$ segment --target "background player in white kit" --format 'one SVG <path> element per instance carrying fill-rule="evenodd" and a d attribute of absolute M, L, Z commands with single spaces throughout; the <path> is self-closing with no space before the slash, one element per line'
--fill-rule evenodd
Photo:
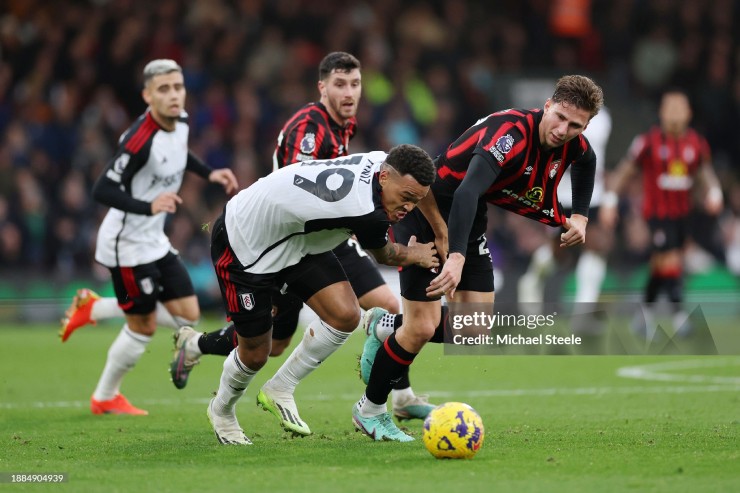
<path fill-rule="evenodd" d="M 143 353 L 157 327 L 158 319 L 168 317 L 167 325 L 174 327 L 195 324 L 200 317 L 200 311 L 190 278 L 182 262 L 164 232 L 166 213 L 174 213 L 182 200 L 177 194 L 185 171 L 191 171 L 212 182 L 222 184 L 228 194 L 238 189 L 237 179 L 229 169 L 212 170 L 188 150 L 188 126 L 185 119 L 184 106 L 186 93 L 181 67 L 172 60 L 153 60 L 145 66 L 143 97 L 149 108 L 122 136 L 116 154 L 94 186 L 93 197 L 110 208 L 99 229 L 95 259 L 110 270 L 119 308 L 125 313 L 126 323 L 109 350 L 105 367 L 91 399 L 91 411 L 95 414 L 113 413 L 142 415 L 148 413 L 131 405 L 119 390 L 123 378 L 134 366 Z M 75 329 L 66 323 L 62 336 L 65 341 Z M 158 303 L 166 310 L 157 316 Z"/>
<path fill-rule="evenodd" d="M 611 246 L 612 229 L 604 227 L 598 220 L 598 211 L 603 202 L 610 199 L 605 193 L 605 153 L 612 127 L 612 120 L 607 107 L 602 107 L 598 114 L 592 118 L 583 134 L 588 140 L 596 155 L 596 170 L 591 205 L 589 228 L 589 238 L 578 258 L 575 270 L 576 286 L 575 303 L 594 303 L 598 301 L 606 272 L 606 257 Z M 544 292 L 547 279 L 556 272 L 559 252 L 559 235 L 551 241 L 541 246 L 534 252 L 526 273 L 518 281 L 518 300 L 523 311 L 539 314 L 544 297 Z M 570 211 L 572 203 L 570 169 L 563 176 L 558 189 L 558 196 L 564 208 Z"/>
<path fill-rule="evenodd" d="M 224 212 L 213 224 L 211 253 L 228 315 L 234 323 L 239 344 L 225 360 L 218 392 L 209 404 L 207 413 L 220 444 L 251 444 L 236 419 L 235 406 L 254 376 L 266 363 L 271 350 L 273 296 L 275 288 L 299 296 L 319 315 L 306 329 L 302 340 L 265 387 L 269 386 L 271 398 L 284 417 L 282 425 L 285 429 L 301 435 L 311 434 L 310 428 L 300 418 L 293 397 L 296 385 L 343 344 L 358 324 L 360 317 L 358 301 L 336 256 L 331 250 L 354 234 L 361 246 L 372 253 L 378 261 L 387 265 L 417 265 L 428 268 L 440 265 L 433 243 L 419 244 L 412 238 L 407 247 L 388 240 L 389 225 L 399 221 L 427 195 L 436 172 L 429 155 L 417 146 L 399 145 L 387 154 L 379 151 L 319 161 L 308 160 L 276 171 L 241 192 L 227 203 Z"/>

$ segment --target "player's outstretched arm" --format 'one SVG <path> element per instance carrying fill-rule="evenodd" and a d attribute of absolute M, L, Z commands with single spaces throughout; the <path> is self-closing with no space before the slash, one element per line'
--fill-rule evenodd
<path fill-rule="evenodd" d="M 416 236 L 412 236 L 407 247 L 397 243 L 387 242 L 383 248 L 369 250 L 379 263 L 392 266 L 402 266 L 417 265 L 423 268 L 434 268 L 439 266 L 439 261 L 434 243 L 416 243 Z"/>

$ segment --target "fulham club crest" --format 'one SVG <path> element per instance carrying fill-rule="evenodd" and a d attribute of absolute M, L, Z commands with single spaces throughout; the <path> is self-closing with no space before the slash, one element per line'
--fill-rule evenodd
<path fill-rule="evenodd" d="M 254 297 L 252 293 L 241 293 L 243 294 L 239 294 L 243 308 L 248 311 L 250 311 L 254 308 L 255 304 Z"/>

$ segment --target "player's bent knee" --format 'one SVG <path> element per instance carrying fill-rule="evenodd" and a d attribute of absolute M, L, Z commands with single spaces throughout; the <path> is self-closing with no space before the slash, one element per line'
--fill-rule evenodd
<path fill-rule="evenodd" d="M 430 322 L 431 323 L 427 323 L 421 324 L 415 332 L 415 334 L 420 341 L 428 342 L 434 335 L 436 330 L 436 325 Z"/>
<path fill-rule="evenodd" d="M 342 306 L 336 306 L 328 316 L 323 321 L 335 329 L 344 332 L 351 332 L 359 325 L 360 319 L 360 313 L 359 306 L 355 304 L 346 304 Z"/>
<path fill-rule="evenodd" d="M 239 360 L 250 369 L 254 371 L 258 371 L 267 363 L 270 353 L 269 346 L 266 346 L 257 348 L 247 349 L 239 346 L 238 349 Z"/>

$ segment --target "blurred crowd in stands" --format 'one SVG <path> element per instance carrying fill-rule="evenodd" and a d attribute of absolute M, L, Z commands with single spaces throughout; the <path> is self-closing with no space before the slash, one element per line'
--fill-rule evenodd
<path fill-rule="evenodd" d="M 56 281 L 107 275 L 93 261 L 95 234 L 105 209 L 91 202 L 91 187 L 115 149 L 118 137 L 145 108 L 141 95 L 143 64 L 154 58 L 173 58 L 183 66 L 187 85 L 192 149 L 213 167 L 232 167 L 243 188 L 271 170 L 273 150 L 282 122 L 301 105 L 317 99 L 317 64 L 328 51 L 350 51 L 362 61 L 363 97 L 359 112 L 359 134 L 350 146 L 351 153 L 388 148 L 397 143 L 416 143 L 434 156 L 477 119 L 512 104 L 504 82 L 516 78 L 554 78 L 567 73 L 591 74 L 604 88 L 615 126 L 607 161 L 608 169 L 623 155 L 631 137 L 655 123 L 657 97 L 666 87 L 686 88 L 695 107 L 694 126 L 709 139 L 726 198 L 726 210 L 719 222 L 716 257 L 740 244 L 740 140 L 737 128 L 740 112 L 740 3 L 736 0 L 505 0 L 496 2 L 447 0 L 427 1 L 371 0 L 4 0 L 0 14 L 0 271 L 3 277 L 34 272 Z M 195 285 L 213 276 L 208 253 L 208 236 L 201 226 L 216 217 L 226 199 L 220 189 L 196 179 L 186 181 L 181 194 L 185 202 L 167 224 L 170 237 L 192 269 Z M 491 236 L 496 262 L 515 262 L 526 257 L 545 237 L 536 223 L 508 220 L 494 213 Z M 638 227 L 623 227 L 617 258 L 644 262 L 647 245 Z M 637 207 L 627 202 L 626 217 Z"/>

